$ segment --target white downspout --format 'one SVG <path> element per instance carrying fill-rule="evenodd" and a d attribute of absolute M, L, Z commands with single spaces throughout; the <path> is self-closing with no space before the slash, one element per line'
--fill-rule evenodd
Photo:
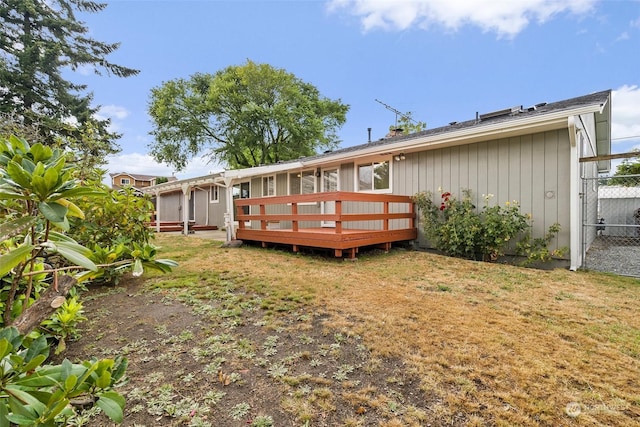
<path fill-rule="evenodd" d="M 568 126 L 570 146 L 570 240 L 570 271 L 576 271 L 582 264 L 581 233 L 580 196 L 581 187 L 580 182 L 579 153 L 579 148 L 576 141 L 576 134 L 575 115 L 568 117 Z"/>

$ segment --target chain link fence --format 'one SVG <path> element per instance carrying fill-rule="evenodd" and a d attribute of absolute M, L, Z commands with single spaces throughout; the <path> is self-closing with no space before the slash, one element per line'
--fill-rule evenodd
<path fill-rule="evenodd" d="M 629 276 L 640 277 L 640 174 L 623 176 L 588 178 L 583 179 L 583 266 L 588 269 L 608 272 Z"/>

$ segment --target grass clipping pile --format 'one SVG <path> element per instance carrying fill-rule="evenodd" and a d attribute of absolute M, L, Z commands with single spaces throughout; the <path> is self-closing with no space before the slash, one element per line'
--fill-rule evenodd
<path fill-rule="evenodd" d="M 124 355 L 129 358 L 128 381 L 121 389 L 127 399 L 124 426 L 400 426 L 519 425 L 639 425 L 640 403 L 638 388 L 640 348 L 639 281 L 600 274 L 543 271 L 457 260 L 426 253 L 399 251 L 362 255 L 356 263 L 257 248 L 221 249 L 218 243 L 192 237 L 158 236 L 163 256 L 181 262 L 173 274 L 126 281 L 117 287 L 92 289 L 84 298 L 88 318 L 79 341 L 72 343 L 64 356 L 70 359 Z M 105 417 L 93 417 L 86 425 L 111 425 Z"/>

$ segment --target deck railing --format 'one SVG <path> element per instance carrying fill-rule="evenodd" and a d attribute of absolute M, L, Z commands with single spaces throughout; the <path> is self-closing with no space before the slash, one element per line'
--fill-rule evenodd
<path fill-rule="evenodd" d="M 300 223 L 312 221 L 328 223 L 335 223 L 335 234 L 342 234 L 345 223 L 364 221 L 375 221 L 378 225 L 372 229 L 386 231 L 392 229 L 391 221 L 408 220 L 408 224 L 405 228 L 396 226 L 392 228 L 415 229 L 415 209 L 413 199 L 408 196 L 347 192 L 327 192 L 299 195 L 266 197 L 235 200 L 236 212 L 236 218 L 239 231 L 246 228 L 245 222 L 255 221 L 260 223 L 260 230 L 268 230 L 271 223 L 291 222 L 290 230 L 297 231 L 301 230 Z M 311 204 L 325 203 L 334 202 L 332 213 L 299 213 L 299 207 Z M 365 208 L 358 208 L 359 212 L 344 212 L 346 203 L 366 203 Z M 279 205 L 279 213 L 267 213 L 268 206 Z M 394 209 L 400 212 L 392 212 L 391 204 L 405 205 L 404 208 Z M 375 205 L 382 205 L 382 212 L 374 212 L 381 209 Z M 249 213 L 245 213 L 245 207 L 249 207 Z M 349 211 L 356 209 L 352 207 Z"/>
<path fill-rule="evenodd" d="M 417 231 L 415 227 L 415 210 L 413 200 L 407 196 L 345 192 L 324 192 L 301 195 L 239 199 L 235 201 L 238 225 L 236 237 L 241 240 L 260 241 L 265 248 L 269 243 L 291 245 L 296 253 L 300 247 L 325 248 L 334 249 L 336 257 L 341 257 L 346 252 L 347 256 L 354 258 L 361 247 L 374 246 L 389 250 L 393 242 L 408 241 L 417 239 Z M 323 208 L 332 212 L 322 212 Z M 247 221 L 251 226 L 247 227 Z"/>

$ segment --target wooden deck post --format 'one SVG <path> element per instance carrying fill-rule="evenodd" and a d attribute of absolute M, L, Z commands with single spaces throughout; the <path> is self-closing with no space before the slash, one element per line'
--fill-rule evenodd
<path fill-rule="evenodd" d="M 259 210 L 260 208 L 261 223 L 261 230 L 266 230 L 267 228 L 267 221 L 263 219 L 265 214 L 266 214 L 266 209 L 265 204 L 260 204 Z"/>
<path fill-rule="evenodd" d="M 384 211 L 385 217 L 383 221 L 383 230 L 388 231 L 389 229 L 389 220 L 388 216 L 389 212 L 389 203 L 390 202 L 386 201 L 384 203 Z"/>
<path fill-rule="evenodd" d="M 243 220 L 238 219 L 238 228 L 240 229 L 244 229 L 245 227 L 245 221 Z M 236 211 L 237 209 L 237 216 L 244 215 L 243 207 L 241 206 L 237 206 Z"/>
<path fill-rule="evenodd" d="M 298 231 L 298 222 L 297 217 L 298 213 L 297 206 L 298 208 L 297 203 L 293 202 L 292 204 L 291 202 L 291 212 L 294 217 L 292 221 L 292 230 L 296 232 Z"/>
<path fill-rule="evenodd" d="M 338 217 L 336 221 L 336 225 L 335 230 L 336 234 L 341 234 L 342 232 L 342 218 L 341 220 L 342 212 L 342 200 L 336 200 L 335 203 L 335 212 Z"/>
<path fill-rule="evenodd" d="M 415 221 L 416 223 L 415 214 L 415 204 L 412 200 L 409 204 L 409 212 L 411 215 L 411 216 L 409 220 L 409 228 L 415 228 Z"/>

